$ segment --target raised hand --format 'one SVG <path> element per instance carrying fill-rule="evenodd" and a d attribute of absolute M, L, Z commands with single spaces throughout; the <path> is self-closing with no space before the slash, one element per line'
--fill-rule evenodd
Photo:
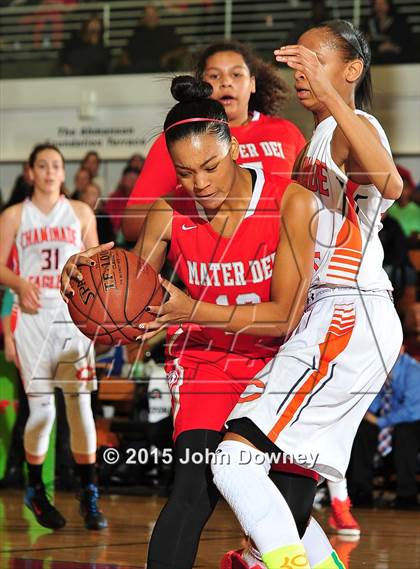
<path fill-rule="evenodd" d="M 317 98 L 321 100 L 332 93 L 336 92 L 327 75 L 322 64 L 320 62 L 316 53 L 301 45 L 287 45 L 275 50 L 274 53 L 276 61 L 286 64 L 291 68 L 301 72 L 307 80 L 312 92 Z"/>

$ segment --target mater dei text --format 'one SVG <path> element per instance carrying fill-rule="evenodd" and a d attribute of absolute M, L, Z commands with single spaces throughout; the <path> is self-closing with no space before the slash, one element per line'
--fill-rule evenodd
<path fill-rule="evenodd" d="M 270 279 L 272 274 L 275 253 L 257 259 L 251 260 L 246 265 L 243 261 L 221 262 L 215 262 L 209 263 L 187 260 L 189 275 L 189 283 L 199 286 L 244 286 L 248 284 L 257 283 Z"/>

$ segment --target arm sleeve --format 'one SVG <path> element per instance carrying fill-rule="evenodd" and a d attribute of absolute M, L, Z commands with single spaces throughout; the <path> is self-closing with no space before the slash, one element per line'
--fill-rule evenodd
<path fill-rule="evenodd" d="M 150 149 L 142 170 L 136 182 L 126 207 L 154 202 L 161 197 L 173 191 L 177 184 L 177 179 L 175 169 L 166 146 L 165 136 L 162 133 L 156 140 Z"/>

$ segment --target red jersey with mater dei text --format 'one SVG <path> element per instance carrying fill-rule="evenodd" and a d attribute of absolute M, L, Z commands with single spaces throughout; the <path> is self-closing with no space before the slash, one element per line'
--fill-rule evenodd
<path fill-rule="evenodd" d="M 181 189 L 177 190 L 176 196 L 171 205 L 174 209 L 172 224 L 172 236 L 168 258 L 177 274 L 183 282 L 192 298 L 220 305 L 239 305 L 269 301 L 274 260 L 279 241 L 280 221 L 280 200 L 290 181 L 281 177 L 264 174 L 262 170 L 255 169 L 253 193 L 248 208 L 233 235 L 226 237 L 214 230 L 208 220 L 203 209 Z M 198 347 L 230 353 L 236 353 L 254 358 L 273 357 L 277 351 L 280 342 L 277 338 L 244 334 L 233 334 L 224 332 L 225 322 L 216 327 L 192 326 L 183 329 L 183 349 Z"/>

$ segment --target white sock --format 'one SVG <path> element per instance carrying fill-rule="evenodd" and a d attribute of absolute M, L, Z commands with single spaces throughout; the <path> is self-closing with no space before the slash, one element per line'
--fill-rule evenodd
<path fill-rule="evenodd" d="M 306 551 L 311 568 L 315 566 L 329 557 L 332 553 L 333 549 L 326 535 L 321 527 L 315 519 L 312 516 L 302 540 L 303 545 Z"/>
<path fill-rule="evenodd" d="M 336 482 L 327 481 L 329 491 L 331 500 L 336 499 L 341 501 L 345 501 L 348 497 L 347 484 L 347 480 L 344 478 L 342 481 Z"/>
<path fill-rule="evenodd" d="M 230 440 L 221 442 L 216 452 L 215 460 L 212 464 L 214 482 L 236 515 L 246 534 L 251 537 L 262 555 L 291 544 L 300 544 L 297 528 L 292 514 L 284 498 L 268 476 L 270 465 L 268 460 L 262 452 L 241 442 Z"/>

